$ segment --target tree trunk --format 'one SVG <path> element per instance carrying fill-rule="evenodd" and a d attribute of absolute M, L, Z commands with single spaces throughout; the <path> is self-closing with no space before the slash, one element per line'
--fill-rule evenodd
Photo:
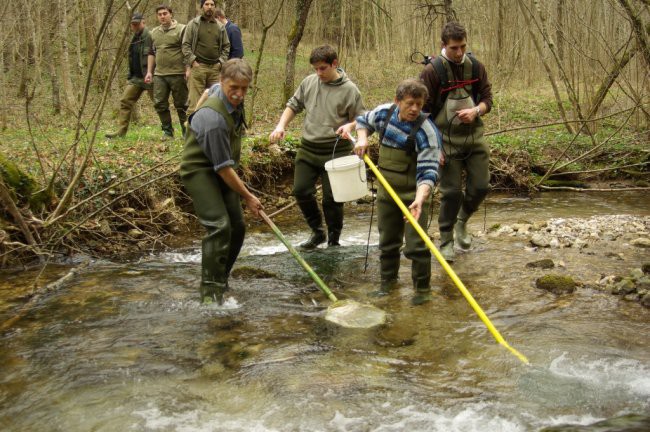
<path fill-rule="evenodd" d="M 504 43 L 505 9 L 504 0 L 498 0 L 498 12 L 497 35 L 497 41 L 496 58 L 497 68 L 501 65 L 503 61 L 502 57 L 504 48 Z"/>
<path fill-rule="evenodd" d="M 634 50 L 624 52 L 620 59 L 615 59 L 615 62 L 612 68 L 607 75 L 597 91 L 595 96 L 592 101 L 588 116 L 590 118 L 596 114 L 605 98 L 609 90 L 623 70 L 632 59 L 639 49 L 632 49 Z"/>
<path fill-rule="evenodd" d="M 295 19 L 291 30 L 288 37 L 287 54 L 285 68 L 285 79 L 283 89 L 283 98 L 281 106 L 284 107 L 288 99 L 293 95 L 294 89 L 295 67 L 296 52 L 303 35 L 308 16 L 309 10 L 313 0 L 296 0 Z"/>
<path fill-rule="evenodd" d="M 70 67 L 71 62 L 69 53 L 68 38 L 67 2 L 64 0 L 59 0 L 59 33 L 61 53 L 59 65 L 61 73 L 61 80 L 63 88 L 65 103 L 69 110 L 73 112 L 76 104 L 76 99 L 72 79 Z"/>
<path fill-rule="evenodd" d="M 563 35 L 564 21 L 565 0 L 558 0 L 557 7 L 556 39 L 558 55 L 561 60 L 564 60 L 564 37 Z"/>
<path fill-rule="evenodd" d="M 635 35 L 636 41 L 645 61 L 646 67 L 650 69 L 650 44 L 646 32 L 646 28 L 650 25 L 647 23 L 643 23 L 641 19 L 640 12 L 635 12 L 628 0 L 618 0 L 627 15 Z"/>
<path fill-rule="evenodd" d="M 266 40 L 268 32 L 276 23 L 284 4 L 284 0 L 282 0 L 278 8 L 275 16 L 270 24 L 266 25 L 264 22 L 264 17 L 263 6 L 259 0 L 258 5 L 260 16 L 260 21 L 263 27 L 262 31 L 261 40 L 258 49 L 258 53 L 253 73 L 252 92 L 249 108 L 249 117 L 248 122 L 249 126 L 252 126 L 254 122 L 254 116 L 255 102 L 258 91 L 257 82 L 262 59 L 264 52 Z"/>
<path fill-rule="evenodd" d="M 453 8 L 452 4 L 453 0 L 444 0 L 444 2 L 445 22 L 448 22 L 457 21 L 456 14 Z"/>
<path fill-rule="evenodd" d="M 575 133 L 570 123 L 568 123 L 568 118 L 562 103 L 562 99 L 554 76 L 549 64 L 546 60 L 540 42 L 532 31 L 530 14 L 523 3 L 523 0 L 517 0 L 517 2 L 521 11 L 534 46 L 545 69 L 556 99 L 556 103 L 561 116 L 569 133 Z"/>

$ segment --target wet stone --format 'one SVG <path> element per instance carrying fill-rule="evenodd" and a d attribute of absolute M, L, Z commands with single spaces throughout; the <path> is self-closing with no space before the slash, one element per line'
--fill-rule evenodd
<path fill-rule="evenodd" d="M 552 259 L 543 259 L 536 261 L 530 262 L 526 264 L 526 267 L 535 268 L 547 269 L 554 268 L 555 264 Z"/>
<path fill-rule="evenodd" d="M 537 234 L 536 234 L 531 237 L 530 241 L 532 245 L 545 248 L 550 246 L 549 242 L 541 235 Z"/>
<path fill-rule="evenodd" d="M 625 278 L 615 284 L 612 290 L 612 294 L 619 295 L 625 295 L 633 293 L 636 291 L 636 287 L 633 281 L 629 278 Z"/>
<path fill-rule="evenodd" d="M 375 339 L 375 343 L 380 346 L 389 348 L 409 346 L 415 343 L 417 333 L 412 327 L 408 326 L 393 325 L 391 326 L 383 326 L 377 333 Z"/>
<path fill-rule="evenodd" d="M 557 295 L 571 293 L 575 291 L 577 283 L 571 277 L 562 275 L 552 275 L 546 275 L 541 277 L 536 280 L 536 287 L 550 292 Z"/>
<path fill-rule="evenodd" d="M 650 238 L 646 238 L 644 237 L 642 238 L 638 238 L 631 241 L 630 243 L 634 246 L 641 248 L 650 248 Z"/>
<path fill-rule="evenodd" d="M 642 299 L 640 301 L 641 304 L 646 307 L 650 308 L 650 293 L 646 293 Z"/>
<path fill-rule="evenodd" d="M 240 279 L 260 279 L 277 278 L 277 275 L 275 273 L 267 271 L 263 269 L 254 267 L 246 266 L 242 266 L 236 268 L 232 270 L 231 275 L 232 277 Z"/>

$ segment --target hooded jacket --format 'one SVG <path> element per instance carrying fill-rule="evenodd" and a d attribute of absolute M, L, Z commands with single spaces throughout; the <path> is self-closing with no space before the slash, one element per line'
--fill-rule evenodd
<path fill-rule="evenodd" d="M 323 83 L 315 73 L 308 76 L 303 80 L 294 94 L 285 105 L 298 114 L 305 110 L 305 118 L 303 124 L 302 135 L 303 139 L 316 144 L 336 141 L 336 130 L 341 126 L 353 120 L 364 111 L 361 95 L 357 87 L 347 76 L 343 69 L 337 68 L 340 78 L 328 83 Z"/>

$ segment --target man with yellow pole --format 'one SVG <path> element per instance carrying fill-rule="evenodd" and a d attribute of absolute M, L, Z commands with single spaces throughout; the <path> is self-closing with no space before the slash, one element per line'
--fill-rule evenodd
<path fill-rule="evenodd" d="M 414 79 L 407 79 L 398 84 L 394 103 L 381 105 L 356 119 L 358 140 L 353 151 L 362 158 L 368 147 L 368 136 L 379 130 L 379 163 L 381 172 L 393 187 L 401 200 L 409 205 L 410 214 L 422 224 L 429 218 L 425 203 L 439 179 L 438 172 L 441 160 L 441 141 L 439 132 L 433 122 L 421 110 L 428 97 L 426 86 Z M 413 305 L 419 305 L 431 300 L 431 254 L 425 243 L 412 226 L 406 224 L 400 208 L 384 187 L 380 185 L 377 196 L 381 282 L 380 289 L 370 294 L 376 296 L 386 295 L 397 286 L 400 263 L 400 250 L 405 239 L 404 255 L 412 262 L 411 273 L 415 294 L 412 300 Z"/>

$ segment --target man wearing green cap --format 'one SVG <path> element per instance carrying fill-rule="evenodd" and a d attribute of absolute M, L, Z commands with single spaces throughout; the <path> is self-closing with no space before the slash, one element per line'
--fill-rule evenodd
<path fill-rule="evenodd" d="M 120 109 L 118 115 L 118 128 L 116 131 L 107 133 L 105 138 L 110 138 L 123 137 L 127 132 L 133 108 L 145 90 L 153 101 L 152 88 L 151 84 L 145 82 L 145 77 L 147 73 L 147 58 L 151 48 L 152 40 L 149 32 L 145 25 L 144 18 L 141 13 L 134 13 L 131 20 L 130 26 L 131 30 L 134 34 L 128 48 L 129 70 L 128 79 L 128 83 L 124 90 L 120 103 Z"/>

